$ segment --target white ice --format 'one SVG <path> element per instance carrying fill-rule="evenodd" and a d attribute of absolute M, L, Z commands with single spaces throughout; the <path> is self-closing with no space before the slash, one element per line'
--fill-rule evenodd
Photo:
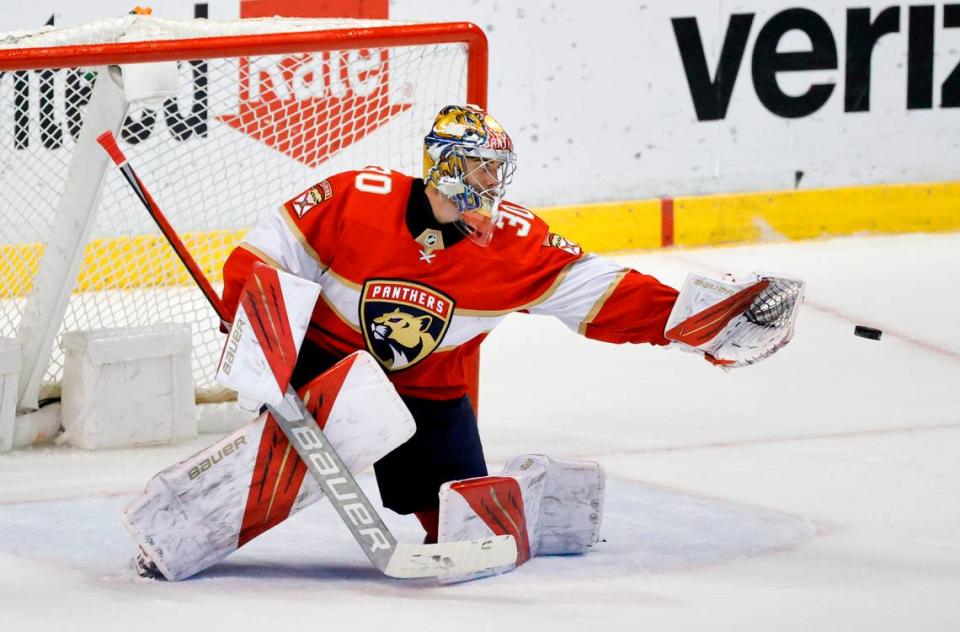
<path fill-rule="evenodd" d="M 373 570 L 325 502 L 315 505 L 194 579 L 172 585 L 140 580 L 126 566 L 134 547 L 117 519 L 120 506 L 156 471 L 213 441 L 213 435 L 172 447 L 96 452 L 47 447 L 0 456 L 0 624 L 6 630 L 417 630 L 710 630 L 946 631 L 960 629 L 960 304 L 953 285 L 960 266 L 960 234 L 861 238 L 620 256 L 621 261 L 677 286 L 688 272 L 777 272 L 805 279 L 809 287 L 794 342 L 762 364 L 725 373 L 690 354 L 647 347 L 612 346 L 580 339 L 549 318 L 512 316 L 488 339 L 482 365 L 481 430 L 492 469 L 521 451 L 599 460 L 609 474 L 602 543 L 585 556 L 535 559 L 510 574 L 454 586 L 384 579 Z M 413 520 L 387 515 L 398 536 L 412 542 L 420 536 Z M 854 324 L 869 324 L 884 331 L 880 342 L 853 337 Z M 361 481 L 375 494 L 369 473 Z"/>

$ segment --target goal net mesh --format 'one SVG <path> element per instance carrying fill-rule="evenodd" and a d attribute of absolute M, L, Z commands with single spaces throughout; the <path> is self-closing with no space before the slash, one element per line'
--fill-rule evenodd
<path fill-rule="evenodd" d="M 422 139 L 439 107 L 467 99 L 467 53 L 463 44 L 391 45 L 375 48 L 352 48 L 346 43 L 340 49 L 198 59 L 184 58 L 177 63 L 179 93 L 132 104 L 117 137 L 130 161 L 210 281 L 221 291 L 223 260 L 259 217 L 325 176 L 374 164 L 419 176 L 422 168 Z M 0 233 L 0 337 L 16 338 L 22 325 L 25 301 L 34 288 L 38 266 L 61 215 L 56 210 L 71 201 L 61 200 L 93 85 L 106 77 L 109 57 L 95 66 L 10 70 L 0 73 Z M 223 342 L 218 319 L 117 169 L 107 169 L 91 232 L 57 336 L 69 331 L 178 322 L 192 326 L 194 376 L 199 401 L 227 396 L 212 380 Z M 216 24 L 204 21 L 179 23 L 139 15 L 79 27 L 0 35 L 0 59 L 7 49 L 246 34 L 254 42 L 258 33 L 383 26 L 387 23 L 365 21 L 268 19 Z M 64 356 L 56 342 L 48 361 L 40 397 L 57 396 Z"/>

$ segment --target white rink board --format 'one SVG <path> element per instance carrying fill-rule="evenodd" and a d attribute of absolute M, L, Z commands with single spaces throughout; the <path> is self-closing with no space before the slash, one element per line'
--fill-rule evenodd
<path fill-rule="evenodd" d="M 805 0 L 797 4 L 779 0 L 636 2 L 613 0 L 598 6 L 588 2 L 486 2 L 451 0 L 440 4 L 393 0 L 388 7 L 391 19 L 473 21 L 484 29 L 490 41 L 490 108 L 514 137 L 521 160 L 510 198 L 529 206 L 718 192 L 789 189 L 795 187 L 810 188 L 879 183 L 937 181 L 955 179 L 960 137 L 956 107 L 941 107 L 944 83 L 960 60 L 960 29 L 944 27 L 946 2 L 933 3 L 932 30 L 928 32 L 921 18 L 911 18 L 911 5 L 875 0 Z M 825 25 L 837 59 L 828 69 L 779 72 L 776 81 L 785 95 L 799 96 L 815 84 L 833 84 L 832 93 L 820 109 L 797 119 L 773 114 L 758 98 L 751 67 L 773 56 L 757 53 L 758 36 L 775 15 L 788 8 L 805 10 L 804 22 Z M 731 14 L 754 14 L 736 71 L 729 105 L 723 120 L 698 120 L 671 20 L 696 17 L 709 75 L 714 78 Z M 845 111 L 848 9 L 870 9 L 870 22 L 888 7 L 895 7 L 894 32 L 879 38 L 871 53 L 872 77 L 869 111 Z M 61 0 L 52 0 L 42 5 L 18 1 L 5 11 L 5 28 L 31 28 L 45 23 L 52 13 L 59 25 L 127 12 L 129 4 L 111 0 L 73 5 Z M 933 38 L 930 108 L 907 109 L 908 41 L 911 28 L 920 44 L 913 56 Z M 192 17 L 194 3 L 182 0 L 152 1 L 154 15 L 182 19 Z M 786 32 L 774 50 L 799 52 L 812 49 L 808 35 L 794 27 Z M 239 15 L 239 0 L 209 2 L 210 19 L 233 19 Z M 865 74 L 855 69 L 850 78 L 852 89 Z M 914 70 L 914 83 L 927 72 Z"/>
<path fill-rule="evenodd" d="M 796 171 L 803 171 L 801 189 L 875 183 L 955 180 L 960 141 L 959 110 L 940 108 L 940 85 L 960 60 L 960 29 L 943 29 L 943 2 L 935 2 L 934 108 L 906 110 L 908 4 L 883 1 L 787 0 L 677 0 L 673 2 L 575 2 L 491 3 L 482 14 L 471 0 L 451 0 L 428 10 L 437 19 L 462 19 L 472 14 L 491 40 L 490 108 L 513 135 L 520 156 L 513 198 L 533 206 L 718 192 L 793 189 Z M 837 51 L 836 69 L 780 73 L 779 80 L 784 93 L 801 95 L 814 83 L 834 83 L 835 89 L 821 109 L 803 118 L 787 119 L 771 113 L 761 104 L 753 86 L 751 67 L 759 33 L 774 15 L 787 8 L 809 8 L 826 22 Z M 711 77 L 715 73 L 729 20 L 732 13 L 755 14 L 725 119 L 698 122 L 672 25 L 672 18 L 696 17 Z M 888 6 L 899 7 L 899 32 L 880 39 L 873 53 L 873 78 L 869 112 L 844 112 L 846 9 L 872 7 L 872 17 Z M 391 6 L 391 16 L 400 19 L 424 19 L 428 11 L 414 2 L 395 2 Z M 809 38 L 795 30 L 783 36 L 779 52 L 810 50 Z"/>

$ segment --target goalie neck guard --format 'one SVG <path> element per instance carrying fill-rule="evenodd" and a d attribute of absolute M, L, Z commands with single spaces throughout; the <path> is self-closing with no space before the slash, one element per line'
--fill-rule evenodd
<path fill-rule="evenodd" d="M 452 105 L 443 108 L 436 117 L 430 131 L 424 140 L 424 181 L 456 204 L 459 215 L 456 224 L 466 235 L 479 245 L 486 246 L 492 238 L 493 230 L 499 219 L 499 206 L 516 168 L 516 158 L 510 137 L 493 117 L 477 107 Z"/>

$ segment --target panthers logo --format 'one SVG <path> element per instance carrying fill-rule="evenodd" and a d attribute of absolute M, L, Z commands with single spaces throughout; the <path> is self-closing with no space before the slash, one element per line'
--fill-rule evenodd
<path fill-rule="evenodd" d="M 428 315 L 414 317 L 398 308 L 393 311 L 374 319 L 370 326 L 373 346 L 380 347 L 381 352 L 377 355 L 386 355 L 385 351 L 389 351 L 393 358 L 386 360 L 385 365 L 389 368 L 406 366 L 415 363 L 424 357 L 436 346 L 436 342 L 428 331 L 432 318 Z"/>
<path fill-rule="evenodd" d="M 580 255 L 582 251 L 579 245 L 567 239 L 556 233 L 551 232 L 547 235 L 542 243 L 545 246 L 558 248 L 576 256 Z"/>
<path fill-rule="evenodd" d="M 487 138 L 487 128 L 484 115 L 481 111 L 459 106 L 447 106 L 437 115 L 432 132 L 438 137 L 445 139 L 453 139 L 470 143 L 481 143 Z"/>
<path fill-rule="evenodd" d="M 395 371 L 407 368 L 421 361 L 436 349 L 443 338 L 453 311 L 454 301 L 443 293 L 427 286 L 407 281 L 380 279 L 367 280 L 364 285 L 360 307 L 360 319 L 367 348 L 386 370 Z"/>

